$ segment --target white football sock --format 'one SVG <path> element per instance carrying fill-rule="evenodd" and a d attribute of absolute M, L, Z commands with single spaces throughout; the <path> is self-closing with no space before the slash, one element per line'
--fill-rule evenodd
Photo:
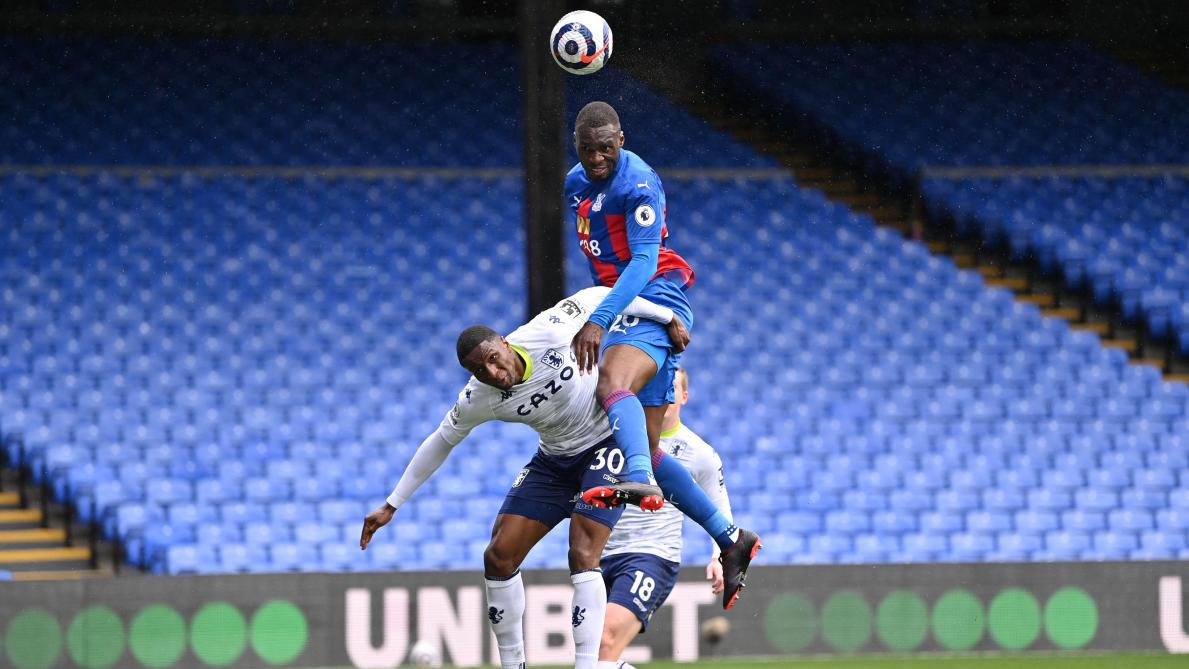
<path fill-rule="evenodd" d="M 525 593 L 521 574 L 518 570 L 513 576 L 505 580 L 485 579 L 488 608 L 488 619 L 496 638 L 502 669 L 522 669 L 524 661 L 523 619 L 525 605 Z"/>
<path fill-rule="evenodd" d="M 571 580 L 575 588 L 574 592 L 572 614 L 573 633 L 575 645 L 575 669 L 596 669 L 606 609 L 606 587 L 600 570 L 596 569 L 571 574 Z"/>

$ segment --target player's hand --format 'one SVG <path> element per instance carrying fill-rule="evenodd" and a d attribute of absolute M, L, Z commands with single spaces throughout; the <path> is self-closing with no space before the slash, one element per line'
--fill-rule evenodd
<path fill-rule="evenodd" d="M 724 588 L 724 581 L 721 563 L 716 556 L 706 565 L 706 579 L 711 582 L 712 592 L 715 594 L 721 594 Z"/>
<path fill-rule="evenodd" d="M 365 550 L 377 530 L 389 523 L 393 516 L 396 509 L 387 503 L 385 503 L 374 510 L 365 517 L 361 534 L 360 545 L 361 550 Z"/>
<path fill-rule="evenodd" d="M 674 351 L 678 353 L 684 351 L 690 341 L 690 335 L 685 325 L 675 313 L 672 319 L 666 327 L 669 339 L 673 345 Z"/>
<path fill-rule="evenodd" d="M 576 361 L 580 375 L 590 372 L 598 365 L 601 341 L 604 331 L 602 327 L 588 320 L 573 338 L 571 345 Z"/>

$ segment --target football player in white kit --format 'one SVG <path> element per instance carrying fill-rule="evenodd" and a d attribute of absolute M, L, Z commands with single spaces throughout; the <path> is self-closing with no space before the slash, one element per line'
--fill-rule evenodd
<path fill-rule="evenodd" d="M 484 563 L 489 622 L 497 639 L 502 669 L 519 669 L 524 663 L 523 637 L 524 587 L 518 570 L 530 549 L 563 519 L 570 518 L 569 564 L 575 588 L 573 626 L 577 669 L 594 669 L 597 660 L 607 596 L 599 564 L 604 545 L 624 506 L 597 507 L 581 501 L 581 491 L 616 480 L 625 463 L 612 436 L 612 428 L 595 394 L 598 375 L 579 374 L 569 342 L 610 290 L 595 286 L 579 292 L 537 316 L 504 338 L 484 325 L 467 328 L 458 338 L 456 350 L 460 364 L 473 375 L 435 432 L 420 445 L 386 502 L 365 518 L 359 546 L 365 550 L 375 532 L 390 521 L 398 508 L 439 468 L 454 447 L 478 425 L 493 420 L 528 424 L 540 435 L 539 450 L 516 477 L 495 520 Z M 637 297 L 620 317 L 647 319 L 666 324 L 675 349 L 682 350 L 690 339 L 683 323 L 667 308 Z"/>
<path fill-rule="evenodd" d="M 601 567 L 608 594 L 608 600 L 597 669 L 618 669 L 627 663 L 620 661 L 623 651 L 638 634 L 645 631 L 653 614 L 666 600 L 677 580 L 682 549 L 682 514 L 668 504 L 656 513 L 647 513 L 636 507 L 628 507 L 613 530 L 604 550 Z M 680 410 L 689 398 L 687 372 L 679 368 L 675 380 L 675 402 L 669 405 L 663 419 L 660 448 L 684 466 L 722 514 L 731 520 L 732 514 L 720 457 L 714 449 L 680 421 Z M 705 570 L 714 593 L 721 593 L 724 587 L 719 545 L 711 541 L 711 558 Z"/>

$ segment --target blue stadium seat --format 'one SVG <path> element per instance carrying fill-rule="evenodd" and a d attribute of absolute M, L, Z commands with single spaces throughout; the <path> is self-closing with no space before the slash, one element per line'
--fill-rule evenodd
<path fill-rule="evenodd" d="M 164 562 L 165 573 L 172 574 L 198 573 L 208 570 L 215 562 L 215 553 L 213 547 L 205 545 L 187 544 L 170 546 L 166 549 Z"/>
<path fill-rule="evenodd" d="M 949 548 L 949 543 L 944 535 L 931 533 L 912 533 L 903 536 L 901 540 L 902 546 L 901 558 L 908 562 L 930 562 L 938 560 L 948 554 Z"/>
<path fill-rule="evenodd" d="M 259 544 L 246 544 L 228 543 L 218 545 L 219 570 L 229 572 L 245 572 L 259 570 L 261 566 L 267 564 L 267 557 L 266 546 Z"/>
<path fill-rule="evenodd" d="M 300 571 L 309 569 L 319 564 L 319 556 L 315 546 L 302 542 L 282 543 L 269 546 L 270 568 L 279 571 Z"/>

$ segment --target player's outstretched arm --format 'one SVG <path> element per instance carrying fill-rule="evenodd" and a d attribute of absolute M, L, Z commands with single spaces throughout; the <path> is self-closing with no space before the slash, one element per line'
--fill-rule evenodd
<path fill-rule="evenodd" d="M 442 427 L 426 438 L 418 448 L 386 502 L 365 517 L 360 542 L 361 550 L 365 549 L 376 531 L 388 523 L 397 509 L 440 467 L 456 444 L 449 441 L 442 434 Z"/>

